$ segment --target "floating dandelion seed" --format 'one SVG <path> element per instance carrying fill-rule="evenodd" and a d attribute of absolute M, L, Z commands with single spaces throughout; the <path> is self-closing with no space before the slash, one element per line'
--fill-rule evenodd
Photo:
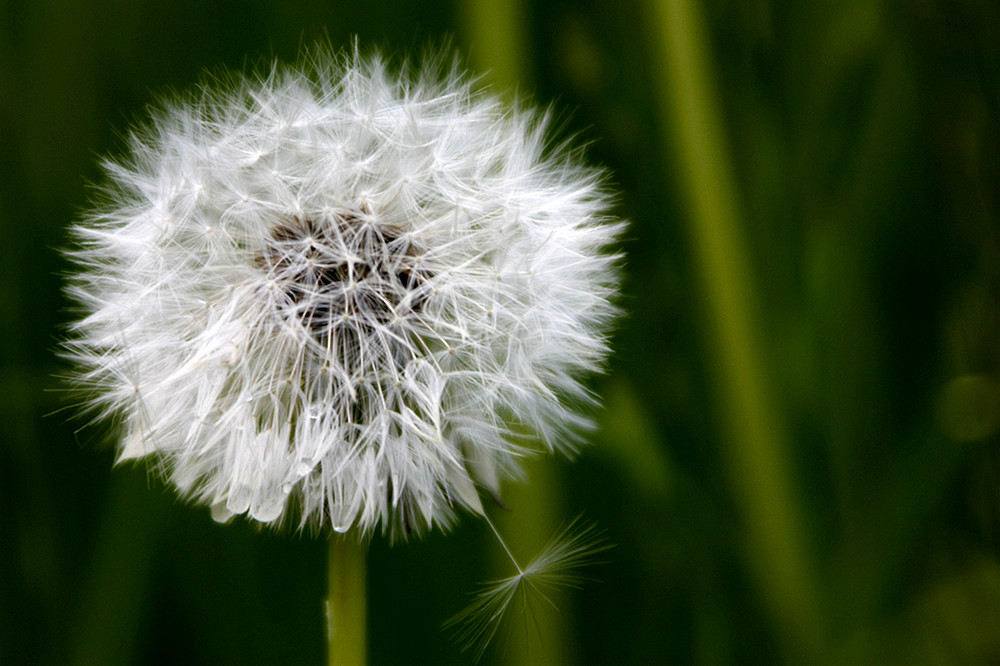
<path fill-rule="evenodd" d="M 570 450 L 586 421 L 576 407 L 591 400 L 579 378 L 599 368 L 607 353 L 605 333 L 616 311 L 609 301 L 617 289 L 616 257 L 607 251 L 624 225 L 610 218 L 600 171 L 583 167 L 571 151 L 546 145 L 546 116 L 508 106 L 479 91 L 457 70 L 434 65 L 417 72 L 390 73 L 379 57 L 336 56 L 321 48 L 299 67 L 276 66 L 265 76 L 229 76 L 208 82 L 196 95 L 171 101 L 131 136 L 126 158 L 105 163 L 109 179 L 101 203 L 75 230 L 78 272 L 69 290 L 85 311 L 66 346 L 93 409 L 122 423 L 119 460 L 149 458 L 184 496 L 209 505 L 219 521 L 242 514 L 267 525 L 289 519 L 366 536 L 378 528 L 398 537 L 448 523 L 459 506 L 482 515 L 479 488 L 496 495 L 500 479 L 517 474 L 528 432 L 548 450 Z"/>
<path fill-rule="evenodd" d="M 514 575 L 485 583 L 468 606 L 445 623 L 445 628 L 454 629 L 456 637 L 463 649 L 472 651 L 478 661 L 514 606 L 522 616 L 534 613 L 532 604 L 538 600 L 554 607 L 548 593 L 558 588 L 578 586 L 581 579 L 577 570 L 590 563 L 592 556 L 611 547 L 594 526 L 574 521 L 559 532 L 526 567 L 522 567 L 507 547 L 490 519 L 484 518 L 500 541 L 517 571 Z"/>

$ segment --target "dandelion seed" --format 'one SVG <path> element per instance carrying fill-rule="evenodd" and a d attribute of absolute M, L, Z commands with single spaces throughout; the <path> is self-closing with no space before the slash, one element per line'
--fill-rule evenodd
<path fill-rule="evenodd" d="M 530 621 L 537 605 L 544 604 L 555 607 L 548 595 L 555 589 L 566 587 L 577 587 L 581 579 L 579 569 L 591 563 L 592 556 L 611 547 L 595 527 L 574 521 L 561 530 L 526 567 L 522 568 L 508 548 L 488 516 L 486 520 L 517 570 L 517 574 L 486 583 L 466 608 L 445 623 L 445 628 L 454 630 L 456 638 L 464 650 L 471 651 L 478 660 L 516 606 L 519 615 Z"/>

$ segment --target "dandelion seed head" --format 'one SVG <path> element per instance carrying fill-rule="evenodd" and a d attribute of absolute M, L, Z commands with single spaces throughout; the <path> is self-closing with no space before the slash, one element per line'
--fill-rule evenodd
<path fill-rule="evenodd" d="M 604 362 L 617 282 L 613 245 L 623 225 L 611 217 L 602 172 L 583 166 L 575 152 L 546 145 L 546 115 L 507 106 L 458 71 L 437 65 L 391 73 L 381 58 L 317 50 L 300 66 L 275 65 L 266 75 L 227 75 L 154 111 L 148 124 L 133 131 L 125 157 L 107 162 L 102 201 L 75 229 L 77 273 L 68 289 L 84 310 L 64 348 L 96 414 L 120 422 L 119 460 L 150 459 L 182 494 L 208 506 L 220 521 L 242 513 L 264 524 L 294 519 L 365 535 L 379 527 L 398 536 L 449 523 L 458 507 L 482 514 L 478 488 L 496 494 L 498 480 L 518 473 L 528 433 L 546 450 L 571 450 L 588 422 L 579 409 L 592 400 L 581 380 Z"/>

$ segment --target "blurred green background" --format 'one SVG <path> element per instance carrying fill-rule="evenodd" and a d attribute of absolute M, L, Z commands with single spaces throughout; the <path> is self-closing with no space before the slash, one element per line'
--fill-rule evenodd
<path fill-rule="evenodd" d="M 141 467 L 113 468 L 109 429 L 81 424 L 63 399 L 54 349 L 71 314 L 61 290 L 67 227 L 88 201 L 88 182 L 99 181 L 98 157 L 121 148 L 120 135 L 158 94 L 195 85 L 203 68 L 254 66 L 275 57 L 289 60 L 318 38 L 347 46 L 352 35 L 397 57 L 448 43 L 491 82 L 555 107 L 557 134 L 587 142 L 590 161 L 609 167 L 629 221 L 622 318 L 608 375 L 593 381 L 605 403 L 592 444 L 575 460 L 538 464 L 526 486 L 507 488 L 513 510 L 502 527 L 525 560 L 562 521 L 581 513 L 604 529 L 615 546 L 523 645 L 511 637 L 486 654 L 487 663 L 984 662 L 1000 660 L 1000 11 L 992 0 L 752 0 L 447 2 L 0 0 L 0 663 L 320 663 L 324 658 L 325 542 L 316 536 L 259 531 L 245 522 L 216 526 L 206 510 L 187 507 Z M 482 522 L 467 515 L 452 532 L 393 547 L 376 538 L 369 553 L 369 650 L 372 663 L 470 663 L 439 625 L 462 607 L 480 580 L 505 573 L 501 552 Z"/>

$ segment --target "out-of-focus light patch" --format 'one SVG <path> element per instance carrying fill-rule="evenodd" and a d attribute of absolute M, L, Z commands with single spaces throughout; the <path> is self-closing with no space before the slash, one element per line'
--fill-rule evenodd
<path fill-rule="evenodd" d="M 994 435 L 1000 426 L 1000 382 L 990 376 L 979 374 L 965 374 L 949 380 L 940 390 L 937 399 L 937 420 L 942 432 L 948 437 L 957 441 L 970 442 L 982 440 Z"/>

